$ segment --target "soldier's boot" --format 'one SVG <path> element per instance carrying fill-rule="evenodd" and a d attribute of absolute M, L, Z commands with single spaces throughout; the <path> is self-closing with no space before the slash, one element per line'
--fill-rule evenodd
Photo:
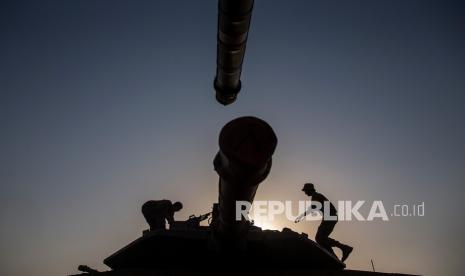
<path fill-rule="evenodd" d="M 342 244 L 338 247 L 342 250 L 342 255 L 341 262 L 345 263 L 344 262 L 349 256 L 353 250 L 353 247 L 346 245 Z"/>

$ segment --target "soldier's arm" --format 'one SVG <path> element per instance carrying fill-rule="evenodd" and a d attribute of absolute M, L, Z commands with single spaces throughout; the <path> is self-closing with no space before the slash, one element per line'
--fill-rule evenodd
<path fill-rule="evenodd" d="M 309 209 L 308 209 L 303 213 L 296 218 L 294 222 L 296 223 L 300 222 L 303 218 L 307 216 L 308 212 L 306 211 L 310 211 L 311 205 L 310 205 Z M 312 202 L 314 197 L 314 196 L 312 196 L 311 199 Z"/>
<path fill-rule="evenodd" d="M 305 212 L 298 216 L 297 217 L 294 222 L 297 223 L 301 221 L 307 214 L 307 211 L 305 211 Z"/>
<path fill-rule="evenodd" d="M 174 221 L 174 211 L 171 211 L 171 210 L 167 213 L 166 218 L 166 219 L 170 225 L 172 225 Z"/>

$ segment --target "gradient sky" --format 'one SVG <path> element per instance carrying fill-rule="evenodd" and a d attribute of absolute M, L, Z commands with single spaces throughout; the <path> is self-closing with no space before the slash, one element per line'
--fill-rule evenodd
<path fill-rule="evenodd" d="M 68 1 L 1 1 L 0 9 L 0 274 L 15 276 L 71 274 L 82 263 L 104 270 L 103 259 L 139 236 L 147 227 L 139 208 L 145 200 L 165 198 L 182 201 L 185 207 L 176 218 L 208 212 L 217 198 L 217 178 L 212 165 L 220 129 L 228 121 L 239 116 L 254 115 L 270 123 L 279 139 L 271 173 L 259 188 L 256 200 L 307 200 L 300 190 L 303 183 L 311 179 L 330 200 L 382 200 L 389 214 L 394 204 L 414 204 L 425 202 L 425 217 L 392 218 L 387 222 L 339 222 L 332 237 L 355 246 L 354 252 L 347 262 L 349 268 L 371 270 L 370 259 L 374 259 L 376 270 L 434 275 L 464 275 L 465 221 L 461 205 L 465 193 L 465 1 L 272 1 L 256 0 L 242 78 L 243 88 L 237 102 L 226 108 L 215 102 L 212 84 L 215 71 L 217 1 Z M 281 218 L 267 226 L 279 229 L 286 226 L 314 237 L 319 222 L 292 223 Z"/>

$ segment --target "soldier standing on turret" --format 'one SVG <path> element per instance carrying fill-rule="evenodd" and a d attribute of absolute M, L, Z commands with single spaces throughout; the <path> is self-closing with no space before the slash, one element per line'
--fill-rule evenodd
<path fill-rule="evenodd" d="M 150 230 L 162 229 L 166 229 L 165 225 L 167 220 L 171 228 L 174 221 L 174 213 L 184 208 L 181 202 L 175 202 L 174 204 L 169 200 L 163 199 L 165 200 L 150 200 L 143 204 L 142 209 L 142 213 L 150 227 Z"/>
<path fill-rule="evenodd" d="M 311 196 L 311 201 L 320 203 L 322 207 L 322 214 L 323 212 L 322 220 L 315 237 L 316 242 L 328 251 L 334 255 L 335 255 L 334 250 L 333 252 L 332 247 L 339 247 L 342 251 L 342 256 L 341 261 L 344 262 L 350 254 L 352 252 L 353 248 L 329 237 L 335 226 L 338 221 L 337 216 L 337 211 L 333 204 L 323 195 L 317 192 L 316 191 L 312 183 L 306 183 L 302 190 L 306 195 Z M 307 210 L 296 218 L 295 223 L 300 222 L 307 214 Z M 328 220 L 324 215 L 329 214 L 332 219 Z M 325 208 L 329 208 L 329 210 L 325 210 Z"/>

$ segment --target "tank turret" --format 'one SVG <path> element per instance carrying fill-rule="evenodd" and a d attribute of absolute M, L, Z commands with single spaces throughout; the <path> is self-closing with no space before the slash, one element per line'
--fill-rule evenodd
<path fill-rule="evenodd" d="M 341 269 L 345 266 L 334 256 L 309 239 L 305 234 L 299 234 L 287 228 L 282 231 L 264 230 L 253 225 L 244 218 L 236 220 L 236 201 L 243 201 L 252 203 L 259 185 L 270 172 L 273 154 L 277 144 L 277 138 L 272 128 L 263 120 L 253 117 L 241 117 L 231 121 L 222 128 L 219 137 L 219 151 L 213 161 L 215 169 L 219 176 L 218 202 L 212 210 L 212 220 L 209 226 L 201 226 L 197 223 L 192 223 L 193 217 L 184 223 L 174 223 L 170 230 L 158 229 L 144 232 L 143 236 L 104 260 L 105 264 L 115 270 L 139 269 L 182 268 L 188 268 L 208 260 L 210 266 L 219 268 L 234 265 L 238 258 L 255 261 L 250 265 L 260 267 L 263 262 L 277 269 L 286 269 L 291 267 L 308 266 L 319 269 L 324 268 Z"/>

